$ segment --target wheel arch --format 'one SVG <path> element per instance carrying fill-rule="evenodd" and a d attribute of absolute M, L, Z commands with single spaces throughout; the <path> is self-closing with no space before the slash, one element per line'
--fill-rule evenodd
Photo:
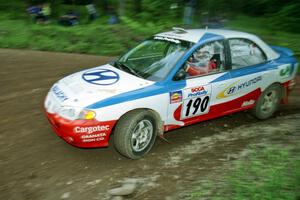
<path fill-rule="evenodd" d="M 110 135 L 110 137 L 114 134 L 114 130 L 119 120 L 125 116 L 126 115 L 133 112 L 146 111 L 144 110 L 151 112 L 155 117 L 155 119 L 157 123 L 157 127 L 156 127 L 158 131 L 158 136 L 163 135 L 164 131 L 164 122 L 161 117 L 159 113 L 155 110 L 150 108 L 146 108 L 147 107 L 143 108 L 136 108 L 123 113 L 119 118 L 115 124 L 114 125 L 112 129 L 112 131 Z"/>
<path fill-rule="evenodd" d="M 280 104 L 280 102 L 282 99 L 282 94 L 284 90 L 282 84 L 278 82 L 274 82 L 264 89 L 255 103 L 255 104 L 251 109 L 251 113 L 257 118 L 261 120 L 262 120 L 266 119 L 270 117 L 277 111 Z M 269 92 L 273 91 L 274 89 L 278 91 L 279 91 L 279 93 L 276 97 L 276 99 L 274 98 L 265 100 L 265 97 L 269 95 Z M 267 101 L 268 106 L 263 106 L 265 101 Z"/>
<path fill-rule="evenodd" d="M 280 99 L 281 99 L 285 96 L 286 90 L 286 89 L 283 84 L 284 83 L 281 83 L 277 81 L 278 82 L 274 82 L 266 87 L 262 92 L 263 92 L 270 87 L 274 85 L 276 85 L 280 87 L 281 89 L 281 94 Z"/>

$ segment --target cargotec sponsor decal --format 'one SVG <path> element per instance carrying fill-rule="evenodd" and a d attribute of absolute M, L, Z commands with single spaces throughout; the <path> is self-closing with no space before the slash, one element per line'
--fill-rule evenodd
<path fill-rule="evenodd" d="M 56 85 L 55 84 L 53 88 L 52 86 L 52 91 L 58 99 L 62 101 L 62 102 L 68 99 L 69 99 L 61 89 Z"/>
<path fill-rule="evenodd" d="M 232 96 L 249 87 L 256 84 L 262 80 L 262 76 L 259 76 L 244 82 L 239 81 L 235 82 L 227 87 L 221 92 L 217 95 L 217 99 L 227 98 L 228 97 Z"/>
<path fill-rule="evenodd" d="M 280 77 L 285 78 L 290 77 L 292 75 L 293 71 L 292 65 L 290 64 L 284 64 L 286 65 L 282 65 L 278 67 L 279 69 L 279 73 Z"/>
<path fill-rule="evenodd" d="M 209 112 L 210 104 L 211 85 L 206 85 L 202 86 L 198 86 L 190 88 L 185 89 L 184 92 L 184 98 L 182 110 L 181 115 L 181 119 L 183 119 L 201 115 Z"/>
<path fill-rule="evenodd" d="M 114 71 L 107 69 L 96 69 L 85 72 L 82 76 L 82 78 L 87 82 L 92 84 L 101 85 L 110 85 L 115 83 L 119 81 L 119 74 Z"/>
<path fill-rule="evenodd" d="M 103 131 L 107 131 L 111 129 L 110 128 L 109 125 L 101 125 L 96 126 L 84 127 L 77 126 L 74 128 L 74 132 L 77 133 L 86 133 L 91 134 L 95 132 Z"/>
<path fill-rule="evenodd" d="M 171 104 L 174 103 L 182 102 L 182 91 L 173 91 L 175 92 L 170 92 L 170 102 Z"/>

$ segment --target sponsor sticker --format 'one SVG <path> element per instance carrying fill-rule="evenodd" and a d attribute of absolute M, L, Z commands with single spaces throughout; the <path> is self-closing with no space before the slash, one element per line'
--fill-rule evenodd
<path fill-rule="evenodd" d="M 207 85 L 202 85 L 189 88 L 185 89 L 184 92 L 184 99 L 182 107 L 181 115 L 181 119 L 184 119 L 193 117 L 205 114 L 209 112 L 210 106 L 211 85 L 209 84 Z"/>
<path fill-rule="evenodd" d="M 91 134 L 95 132 L 103 131 L 107 131 L 111 129 L 110 128 L 109 125 L 97 125 L 99 126 L 83 127 L 77 126 L 74 128 L 74 132 L 77 133 L 86 133 Z"/>
<path fill-rule="evenodd" d="M 208 94 L 208 90 L 206 90 L 204 86 L 199 86 L 197 87 L 192 88 L 188 89 L 190 90 L 188 94 L 187 93 L 187 98 L 191 98 L 201 96 Z"/>
<path fill-rule="evenodd" d="M 182 102 L 182 91 L 173 91 L 175 92 L 170 92 L 170 102 L 171 104 L 175 103 Z"/>
<path fill-rule="evenodd" d="M 100 137 L 98 138 L 92 138 L 84 139 L 81 141 L 85 143 L 92 142 L 102 141 L 106 138 L 103 137 Z"/>
<path fill-rule="evenodd" d="M 183 119 L 197 116 L 208 113 L 209 112 L 210 104 L 210 96 L 208 95 L 205 96 L 197 97 L 185 100 L 184 101 L 181 115 L 181 119 Z"/>
<path fill-rule="evenodd" d="M 293 72 L 293 69 L 291 64 L 284 64 L 286 65 L 282 65 L 278 67 L 279 69 L 279 76 L 282 78 L 287 78 L 291 76 Z"/>
<path fill-rule="evenodd" d="M 255 103 L 255 100 L 252 100 L 252 99 L 248 101 L 244 101 L 241 106 L 242 107 L 244 107 L 252 105 Z"/>
<path fill-rule="evenodd" d="M 105 140 L 106 134 L 107 133 L 97 133 L 99 134 L 95 134 L 83 135 L 81 136 L 82 142 L 92 142 L 101 141 Z"/>
<path fill-rule="evenodd" d="M 106 133 L 100 133 L 96 134 L 92 134 L 86 135 L 82 135 L 81 138 L 84 139 L 96 138 L 101 137 L 106 137 Z"/>
<path fill-rule="evenodd" d="M 63 102 L 64 101 L 68 100 L 69 99 L 61 89 L 56 85 L 55 84 L 52 88 L 52 91 L 59 100 Z"/>
<path fill-rule="evenodd" d="M 233 83 L 227 87 L 217 95 L 217 99 L 221 99 L 229 97 L 237 94 L 241 91 L 242 91 L 247 88 L 256 84 L 261 81 L 262 81 L 262 76 L 258 76 L 256 77 L 251 79 L 244 82 L 238 81 Z"/>

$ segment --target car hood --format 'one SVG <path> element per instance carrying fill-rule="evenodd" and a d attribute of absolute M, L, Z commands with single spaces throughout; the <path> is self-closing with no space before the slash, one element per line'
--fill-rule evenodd
<path fill-rule="evenodd" d="M 108 64 L 105 65 L 81 71 L 70 75 L 66 77 L 55 83 L 49 92 L 48 96 L 53 96 L 63 106 L 85 107 L 92 104 L 102 100 L 116 95 L 135 90 L 143 88 L 148 86 L 154 84 L 154 82 L 143 79 L 118 69 Z"/>

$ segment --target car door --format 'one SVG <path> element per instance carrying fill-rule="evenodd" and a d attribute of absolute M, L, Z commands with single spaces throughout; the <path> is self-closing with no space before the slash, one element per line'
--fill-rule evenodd
<path fill-rule="evenodd" d="M 219 87 L 214 88 L 214 92 L 216 96 L 216 103 L 219 104 L 225 103 L 227 108 L 226 112 L 232 112 L 241 110 L 246 109 L 252 107 L 255 103 L 261 92 L 262 85 L 266 83 L 270 75 L 270 71 L 268 71 L 266 67 L 267 59 L 265 54 L 260 47 L 256 45 L 253 41 L 247 39 L 241 38 L 232 38 L 228 40 L 228 48 L 230 53 L 230 57 L 231 69 L 229 73 L 230 75 L 230 81 L 225 82 L 226 87 L 222 89 Z"/>
<path fill-rule="evenodd" d="M 227 70 L 226 53 L 223 39 L 211 42 L 207 43 L 197 48 L 187 60 L 182 68 L 186 74 L 186 78 L 184 80 L 174 81 L 170 87 L 171 88 L 170 95 L 170 102 L 168 112 L 169 114 L 167 124 L 171 124 L 174 126 L 182 126 L 213 118 L 220 115 L 221 112 L 216 104 L 216 88 L 221 91 L 225 89 L 229 83 L 231 83 L 230 75 Z M 207 69 L 202 69 L 204 64 Z M 226 107 L 222 108 L 226 110 Z"/>

